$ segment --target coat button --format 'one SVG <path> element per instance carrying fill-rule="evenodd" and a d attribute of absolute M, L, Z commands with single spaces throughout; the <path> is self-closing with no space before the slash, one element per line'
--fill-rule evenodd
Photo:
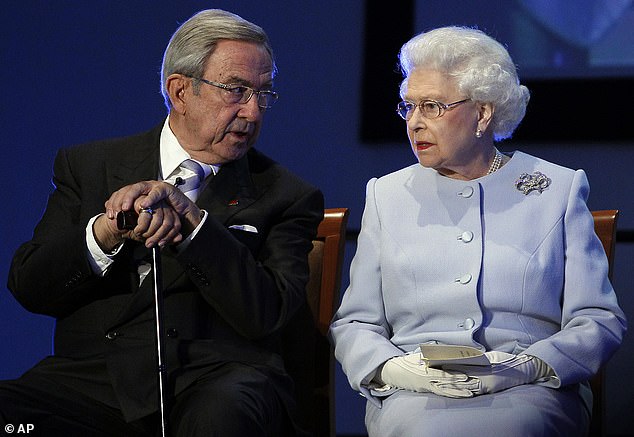
<path fill-rule="evenodd" d="M 114 340 L 118 337 L 123 335 L 116 331 L 111 331 L 106 334 L 106 338 L 109 340 Z"/>
<path fill-rule="evenodd" d="M 472 241 L 473 239 L 473 233 L 469 231 L 465 231 L 457 238 L 465 243 L 468 243 Z"/>
<path fill-rule="evenodd" d="M 469 186 L 466 186 L 462 191 L 457 193 L 457 195 L 464 198 L 468 198 L 472 196 L 474 192 L 474 191 L 473 187 Z"/>
<path fill-rule="evenodd" d="M 470 274 L 467 274 L 455 279 L 455 282 L 459 282 L 461 284 L 467 284 L 471 281 L 472 277 L 472 275 Z"/>
<path fill-rule="evenodd" d="M 168 338 L 177 338 L 179 334 L 177 329 L 175 328 L 169 328 L 166 333 Z"/>
<path fill-rule="evenodd" d="M 475 325 L 475 321 L 469 317 L 462 322 L 457 325 L 458 327 L 464 330 L 468 330 L 472 329 Z"/>

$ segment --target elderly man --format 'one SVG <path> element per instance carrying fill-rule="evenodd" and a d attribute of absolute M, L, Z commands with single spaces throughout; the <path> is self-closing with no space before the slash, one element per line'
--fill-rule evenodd
<path fill-rule="evenodd" d="M 27 310 L 56 317 L 55 351 L 19 379 L 0 383 L 0 419 L 6 424 L 30 423 L 43 436 L 155 436 L 159 425 L 152 268 L 150 247 L 161 247 L 166 341 L 164 345 L 169 436 L 283 436 L 301 433 L 295 419 L 292 381 L 284 369 L 279 338 L 291 319 L 305 309 L 305 288 L 308 276 L 307 254 L 324 210 L 322 193 L 251 147 L 258 137 L 265 110 L 278 99 L 271 87 L 276 68 L 267 37 L 261 28 L 225 10 L 207 10 L 194 15 L 175 32 L 166 50 L 162 70 L 162 91 L 170 113 L 164 123 L 143 134 L 60 150 L 54 164 L 54 190 L 32 240 L 18 248 L 11 267 L 9 289 Z M 122 229 L 121 216 L 136 222 Z"/>

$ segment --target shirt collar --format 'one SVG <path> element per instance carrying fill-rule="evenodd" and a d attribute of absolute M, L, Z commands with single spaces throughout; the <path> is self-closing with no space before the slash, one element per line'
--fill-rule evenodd
<path fill-rule="evenodd" d="M 185 151 L 172 131 L 169 125 L 169 115 L 165 120 L 160 137 L 160 175 L 161 180 L 165 180 L 173 173 L 177 170 L 182 162 L 187 159 L 192 159 L 189 153 Z M 197 161 L 201 164 L 205 172 L 205 178 L 213 172 L 214 176 L 219 170 L 221 166 L 207 164 Z"/>

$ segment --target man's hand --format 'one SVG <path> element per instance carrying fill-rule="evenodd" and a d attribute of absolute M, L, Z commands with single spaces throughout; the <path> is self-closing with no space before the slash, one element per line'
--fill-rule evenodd
<path fill-rule="evenodd" d="M 145 181 L 126 186 L 112 194 L 105 204 L 106 213 L 95 221 L 93 229 L 97 241 L 103 250 L 110 250 L 120 244 L 125 238 L 143 242 L 147 248 L 157 245 L 162 246 L 180 243 L 200 222 L 201 212 L 197 205 L 175 187 L 167 183 L 158 181 Z M 137 225 L 133 230 L 121 230 L 117 228 L 116 216 L 119 211 L 136 211 L 139 215 Z"/>

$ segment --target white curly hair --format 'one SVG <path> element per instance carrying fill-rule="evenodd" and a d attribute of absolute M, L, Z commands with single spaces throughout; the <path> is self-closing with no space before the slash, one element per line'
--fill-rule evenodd
<path fill-rule="evenodd" d="M 436 70 L 454 79 L 461 93 L 473 101 L 492 104 L 494 108 L 492 123 L 494 139 L 498 141 L 511 137 L 524 116 L 530 96 L 529 90 L 519 82 L 516 68 L 507 50 L 498 42 L 480 30 L 465 27 L 449 26 L 420 33 L 404 44 L 399 53 L 399 62 L 404 78 L 400 88 L 401 98 L 405 94 L 408 78 L 412 71 L 420 67 Z"/>

